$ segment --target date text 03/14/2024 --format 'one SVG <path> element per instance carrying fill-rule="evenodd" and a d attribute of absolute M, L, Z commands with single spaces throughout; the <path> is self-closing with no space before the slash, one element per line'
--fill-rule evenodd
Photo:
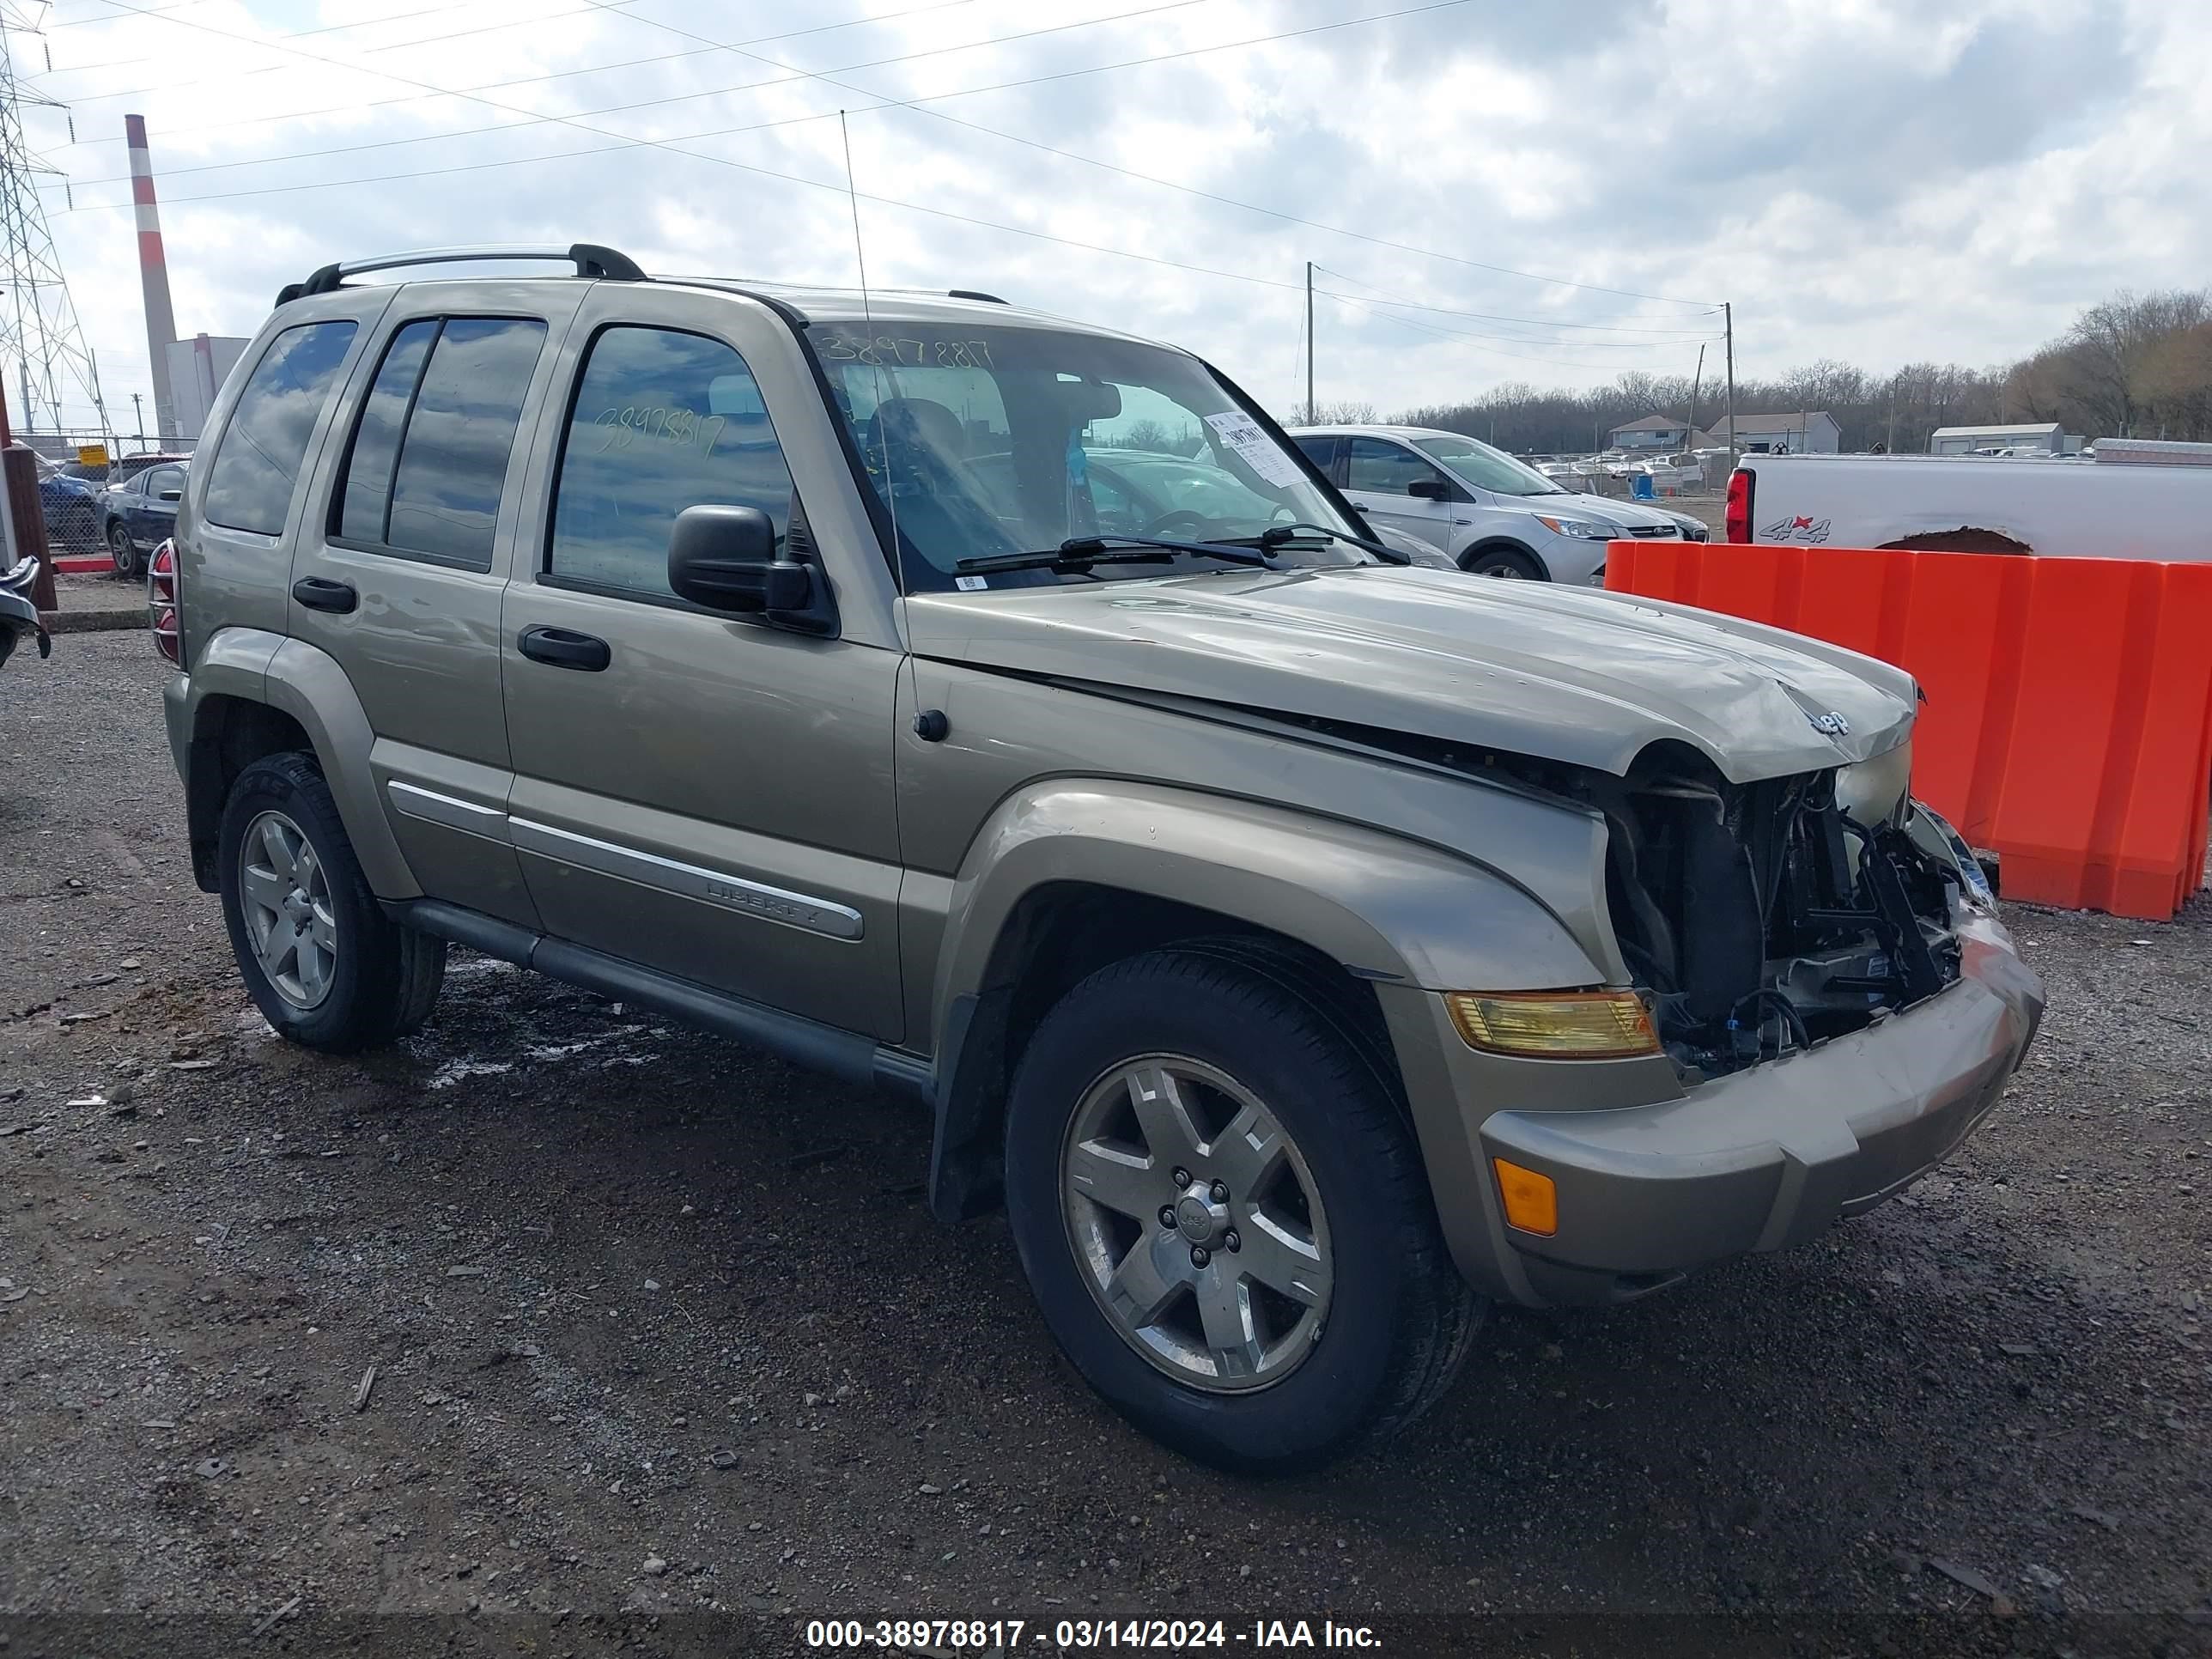
<path fill-rule="evenodd" d="M 1224 1648 L 1377 1650 L 1382 1641 L 1370 1627 L 1322 1620 L 1262 1619 L 1240 1628 L 1218 1620 L 1060 1620 L 1051 1622 L 1006 1620 L 819 1620 L 808 1621 L 805 1639 L 810 1647 L 830 1650 L 884 1650 L 945 1653 L 1003 1654 L 1130 1650 L 1164 1651 Z"/>

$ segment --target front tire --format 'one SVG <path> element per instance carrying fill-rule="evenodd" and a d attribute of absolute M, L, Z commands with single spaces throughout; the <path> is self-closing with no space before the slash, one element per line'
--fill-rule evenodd
<path fill-rule="evenodd" d="M 418 1029 L 431 1012 L 443 981 L 446 943 L 399 926 L 386 916 L 366 882 L 324 776 L 308 755 L 288 751 L 249 764 L 232 786 L 218 833 L 218 865 L 223 916 L 244 981 L 258 1008 L 280 1036 L 308 1048 L 348 1053 L 380 1045 Z"/>
<path fill-rule="evenodd" d="M 1018 1254 L 1048 1327 L 1078 1370 L 1117 1410 L 1154 1437 L 1200 1461 L 1256 1474 L 1307 1470 L 1407 1425 L 1446 1392 L 1477 1324 L 1480 1304 L 1449 1263 L 1418 1152 L 1397 1102 L 1343 1018 L 1329 1010 L 1297 972 L 1261 954 L 1197 945 L 1152 952 L 1103 968 L 1076 987 L 1040 1024 L 1020 1061 L 1009 1106 L 1006 1164 L 1007 1210 Z"/>
<path fill-rule="evenodd" d="M 1549 580 L 1548 573 L 1534 556 L 1516 548 L 1489 547 L 1474 550 L 1464 556 L 1461 567 L 1469 574 L 1494 579 Z"/>

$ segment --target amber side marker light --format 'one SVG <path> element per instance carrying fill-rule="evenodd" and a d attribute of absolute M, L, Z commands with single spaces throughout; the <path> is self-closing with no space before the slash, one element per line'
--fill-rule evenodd
<path fill-rule="evenodd" d="M 1632 991 L 1567 993 L 1450 993 L 1445 998 L 1455 1025 L 1465 1040 L 1475 1048 L 1515 1056 L 1600 1059 L 1631 1057 L 1659 1052 L 1660 1043 L 1644 1003 Z"/>
<path fill-rule="evenodd" d="M 1559 1227 L 1556 1186 L 1550 1177 L 1500 1158 L 1493 1158 L 1492 1163 L 1507 1223 L 1516 1230 L 1546 1237 L 1555 1235 Z"/>

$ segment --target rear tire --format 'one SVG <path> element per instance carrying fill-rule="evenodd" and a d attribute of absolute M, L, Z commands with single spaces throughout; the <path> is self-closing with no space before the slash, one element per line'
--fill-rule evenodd
<path fill-rule="evenodd" d="M 1006 1164 L 1006 1205 L 1017 1249 L 1048 1325 L 1074 1366 L 1108 1402 L 1147 1433 L 1193 1458 L 1240 1472 L 1270 1474 L 1310 1470 L 1410 1425 L 1448 1390 L 1480 1320 L 1480 1304 L 1451 1266 L 1436 1219 L 1425 1170 L 1395 1094 L 1336 1016 L 1263 962 L 1199 945 L 1146 953 L 1103 968 L 1078 985 L 1041 1023 L 1020 1061 L 1009 1104 Z M 1171 1126 L 1188 1122 L 1198 1132 L 1178 1143 Z"/>
<path fill-rule="evenodd" d="M 126 528 L 119 520 L 110 525 L 107 539 L 116 576 L 125 580 L 137 580 L 143 575 L 137 553 Z"/>
<path fill-rule="evenodd" d="M 1461 567 L 1469 574 L 1495 579 L 1549 580 L 1548 573 L 1532 555 L 1514 548 L 1493 547 L 1476 550 L 1463 556 Z"/>
<path fill-rule="evenodd" d="M 286 1040 L 329 1052 L 349 1052 L 380 1045 L 419 1029 L 432 1011 L 441 987 L 447 953 L 445 942 L 392 922 L 368 886 L 326 782 L 310 756 L 289 751 L 267 757 L 246 767 L 233 785 L 218 832 L 217 860 L 223 916 L 246 987 L 265 1019 Z"/>

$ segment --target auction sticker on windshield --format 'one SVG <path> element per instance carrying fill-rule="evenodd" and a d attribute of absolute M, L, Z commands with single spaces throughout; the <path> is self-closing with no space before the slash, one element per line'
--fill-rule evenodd
<path fill-rule="evenodd" d="M 1295 461 L 1272 441 L 1249 416 L 1232 410 L 1204 417 L 1219 436 L 1264 482 L 1279 486 L 1304 483 L 1304 475 Z"/>

